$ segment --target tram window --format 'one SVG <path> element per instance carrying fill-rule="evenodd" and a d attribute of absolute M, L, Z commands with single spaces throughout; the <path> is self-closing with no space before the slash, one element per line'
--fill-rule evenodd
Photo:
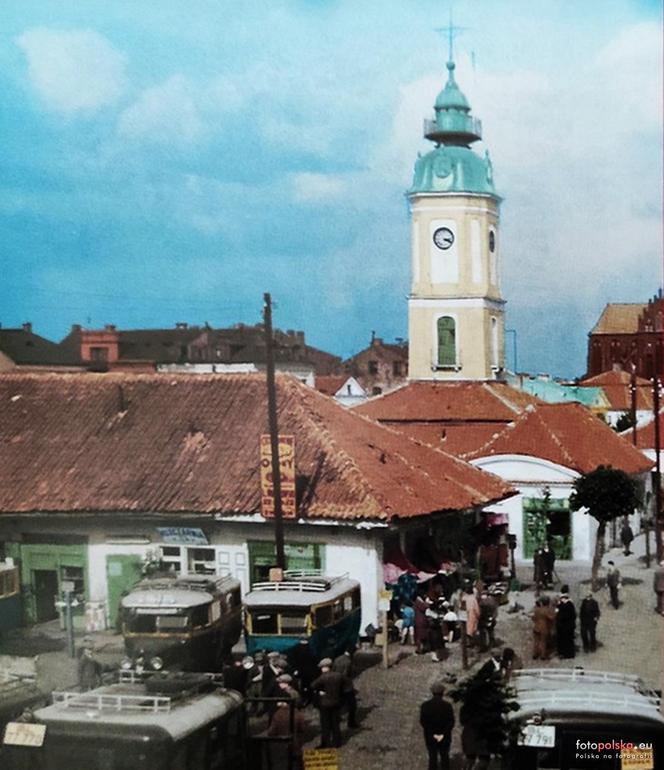
<path fill-rule="evenodd" d="M 344 614 L 344 609 L 342 601 L 339 600 L 334 603 L 333 608 L 333 618 L 335 622 L 343 618 Z"/>
<path fill-rule="evenodd" d="M 348 613 L 352 611 L 353 607 L 353 599 L 352 595 L 348 595 L 343 598 L 343 605 L 344 613 Z"/>
<path fill-rule="evenodd" d="M 301 634 L 306 631 L 307 619 L 307 611 L 290 610 L 281 614 L 281 633 L 286 634 Z"/>
<path fill-rule="evenodd" d="M 130 633 L 154 633 L 155 631 L 156 616 L 150 615 L 136 614 L 129 617 L 126 622 Z"/>
<path fill-rule="evenodd" d="M 193 609 L 191 613 L 191 621 L 193 627 L 200 627 L 208 625 L 209 621 L 209 605 L 201 605 Z"/>
<path fill-rule="evenodd" d="M 325 605 L 317 608 L 315 614 L 315 623 L 317 627 L 321 627 L 326 626 L 331 624 L 333 620 L 333 609 L 332 605 Z"/>
<path fill-rule="evenodd" d="M 278 632 L 277 615 L 276 613 L 259 612 L 252 615 L 252 632 L 256 634 L 274 634 Z"/>

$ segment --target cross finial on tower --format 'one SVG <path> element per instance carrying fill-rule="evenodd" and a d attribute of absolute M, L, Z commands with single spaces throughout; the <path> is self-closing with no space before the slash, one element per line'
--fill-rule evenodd
<path fill-rule="evenodd" d="M 437 32 L 444 33 L 448 36 L 448 48 L 449 52 L 448 61 L 453 62 L 454 60 L 454 38 L 461 32 L 466 30 L 467 28 L 453 25 L 453 14 L 452 5 L 450 2 L 450 18 L 448 26 L 436 29 Z"/>

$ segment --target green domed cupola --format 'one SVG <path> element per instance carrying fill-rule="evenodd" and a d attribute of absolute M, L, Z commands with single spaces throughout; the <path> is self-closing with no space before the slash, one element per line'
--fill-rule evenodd
<path fill-rule="evenodd" d="M 443 192 L 457 193 L 462 192 L 496 195 L 493 179 L 492 165 L 487 151 L 482 158 L 470 150 L 470 145 L 482 138 L 482 123 L 470 114 L 470 105 L 454 78 L 455 62 L 450 59 L 447 63 L 448 79 L 444 87 L 437 96 L 434 106 L 435 118 L 424 122 L 424 137 L 436 144 L 436 148 L 416 161 L 413 182 L 409 194 L 424 192 L 438 193 Z"/>

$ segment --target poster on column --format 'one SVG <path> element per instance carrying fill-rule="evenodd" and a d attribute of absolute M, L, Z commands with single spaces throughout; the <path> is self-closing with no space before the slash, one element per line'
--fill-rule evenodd
<path fill-rule="evenodd" d="M 296 519 L 297 508 L 296 501 L 294 441 L 294 436 L 280 434 L 278 438 L 282 509 L 283 518 Z M 272 467 L 272 456 L 270 436 L 267 434 L 263 434 L 260 441 L 261 514 L 266 518 L 273 518 L 275 514 L 275 506 Z"/>

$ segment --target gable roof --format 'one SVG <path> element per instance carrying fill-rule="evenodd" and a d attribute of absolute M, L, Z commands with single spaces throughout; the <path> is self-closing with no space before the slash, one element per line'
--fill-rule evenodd
<path fill-rule="evenodd" d="M 332 375 L 328 376 L 319 376 L 317 375 L 315 379 L 315 386 L 317 391 L 329 396 L 334 396 L 345 383 L 350 379 L 350 375 L 340 376 L 336 376 Z"/>
<path fill-rule="evenodd" d="M 89 374 L 77 375 L 0 375 L 0 512 L 62 511 L 251 514 L 260 511 L 259 440 L 267 430 L 265 377 L 258 375 L 185 375 Z M 414 517 L 441 511 L 457 511 L 485 505 L 514 493 L 507 483 L 443 452 L 413 441 L 348 410 L 290 377 L 277 377 L 280 431 L 295 436 L 299 514 L 305 518 L 389 521 L 397 517 Z"/>
<path fill-rule="evenodd" d="M 638 322 L 640 316 L 648 306 L 647 303 L 607 303 L 600 317 L 591 331 L 590 335 L 599 334 L 632 334 L 638 332 Z"/>
<path fill-rule="evenodd" d="M 631 374 L 623 370 L 610 370 L 586 379 L 579 383 L 580 387 L 601 387 L 612 410 L 627 411 L 631 409 Z M 638 410 L 652 409 L 652 387 L 650 381 L 636 376 L 634 380 L 637 387 L 636 394 L 636 405 Z"/>
<path fill-rule="evenodd" d="M 424 382 L 413 382 L 387 394 L 370 400 L 354 408 L 355 412 L 379 421 L 450 421 L 503 422 L 511 420 L 528 405 L 540 402 L 535 397 L 499 382 L 476 382 L 469 381 L 440 383 Z"/>
<path fill-rule="evenodd" d="M 492 455 L 507 454 L 526 455 L 545 459 L 581 473 L 587 473 L 602 465 L 609 465 L 629 473 L 645 472 L 652 467 L 652 462 L 642 453 L 617 434 L 606 424 L 578 403 L 560 404 L 542 403 L 528 408 L 510 424 L 483 446 L 465 455 L 465 459 L 475 459 Z"/>
<path fill-rule="evenodd" d="M 35 333 L 29 328 L 0 328 L 0 350 L 18 366 L 75 366 L 79 360 L 67 350 Z"/>

